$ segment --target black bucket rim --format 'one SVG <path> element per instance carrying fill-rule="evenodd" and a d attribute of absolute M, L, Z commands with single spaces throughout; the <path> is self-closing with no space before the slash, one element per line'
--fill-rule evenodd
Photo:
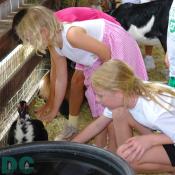
<path fill-rule="evenodd" d="M 7 146 L 9 147 L 0 148 L 0 159 L 4 156 L 15 156 L 29 154 L 33 154 L 35 155 L 37 153 L 42 154 L 51 153 L 56 156 L 56 154 L 63 155 L 69 154 L 68 155 L 73 157 L 79 160 L 80 156 L 86 158 L 88 162 L 88 158 L 90 164 L 93 159 L 93 163 L 97 163 L 98 161 L 105 162 L 106 169 L 115 169 L 117 172 L 117 169 L 121 169 L 123 175 L 135 175 L 134 171 L 132 169 L 125 160 L 109 151 L 90 145 L 86 144 L 82 144 L 74 142 L 66 141 L 36 141 L 38 142 L 34 142 L 22 144 Z M 117 163 L 117 167 L 119 168 L 116 168 L 116 161 Z M 94 160 L 99 160 L 97 161 Z"/>

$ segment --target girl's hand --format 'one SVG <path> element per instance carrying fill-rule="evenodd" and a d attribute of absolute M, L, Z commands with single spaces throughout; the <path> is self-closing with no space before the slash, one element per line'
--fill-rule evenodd
<path fill-rule="evenodd" d="M 46 114 L 42 116 L 40 116 L 40 118 L 41 120 L 46 122 L 50 122 L 56 117 L 57 113 L 51 111 Z"/>
<path fill-rule="evenodd" d="M 149 135 L 143 135 L 141 136 L 136 136 L 129 139 L 122 145 L 118 148 L 117 152 L 119 156 L 120 156 L 129 162 L 132 162 L 140 160 L 141 156 L 142 157 L 146 150 L 150 149 L 152 147 L 152 143 L 149 140 Z"/>

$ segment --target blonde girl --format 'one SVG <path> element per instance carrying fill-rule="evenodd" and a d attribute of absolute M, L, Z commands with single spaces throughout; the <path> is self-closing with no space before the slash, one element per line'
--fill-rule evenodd
<path fill-rule="evenodd" d="M 99 132 L 113 119 L 115 132 L 118 148 L 116 152 L 119 155 L 129 162 L 136 172 L 173 172 L 175 164 L 175 92 L 167 86 L 149 82 L 145 82 L 136 77 L 130 67 L 121 61 L 117 60 L 110 60 L 102 65 L 99 69 L 94 72 L 92 76 L 92 85 L 96 95 L 96 100 L 104 106 L 106 106 L 102 117 L 98 118 L 95 122 L 90 125 L 81 133 L 72 140 L 81 143 L 85 142 Z M 142 134 L 135 137 L 133 134 L 133 127 Z M 151 132 L 154 130 L 159 131 L 159 135 L 157 132 Z"/>

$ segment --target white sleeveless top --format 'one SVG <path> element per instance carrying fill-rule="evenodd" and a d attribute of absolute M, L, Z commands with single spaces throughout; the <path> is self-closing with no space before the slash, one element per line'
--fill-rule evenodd
<path fill-rule="evenodd" d="M 104 40 L 103 39 L 104 29 L 105 21 L 102 19 L 95 19 L 93 20 L 88 20 L 79 22 L 75 22 L 66 24 L 63 25 L 64 28 L 62 32 L 63 45 L 62 49 L 58 48 L 55 48 L 59 55 L 64 56 L 73 61 L 80 64 L 87 66 L 92 66 L 95 61 L 97 60 L 97 56 L 90 52 L 80 49 L 72 47 L 70 43 L 68 41 L 66 35 L 67 37 L 67 33 L 71 26 L 79 26 L 85 29 L 88 35 L 89 35 L 95 38 L 100 41 Z"/>
<path fill-rule="evenodd" d="M 134 119 L 138 122 L 144 126 L 149 128 L 153 130 L 157 130 L 165 134 L 171 138 L 174 143 L 175 143 L 175 99 L 174 97 L 170 95 L 165 93 L 165 97 L 164 95 L 160 95 L 155 99 L 166 108 L 161 107 L 159 104 L 158 104 L 151 100 L 150 101 L 145 99 L 145 98 L 140 96 L 138 99 L 136 104 L 134 108 L 130 109 L 129 110 L 129 111 Z M 105 108 L 103 113 L 103 117 L 104 116 L 108 118 L 112 118 L 112 111 L 107 108 Z M 166 87 L 167 87 L 173 90 L 175 89 L 165 85 L 160 85 Z"/>

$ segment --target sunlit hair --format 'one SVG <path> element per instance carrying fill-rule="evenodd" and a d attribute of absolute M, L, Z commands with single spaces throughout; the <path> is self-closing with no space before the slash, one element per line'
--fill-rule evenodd
<path fill-rule="evenodd" d="M 44 28 L 48 30 L 49 34 L 49 39 L 52 43 L 52 46 L 54 46 L 58 45 L 58 33 L 61 29 L 62 28 L 62 24 L 56 19 L 53 12 L 49 9 L 45 7 L 41 6 L 34 6 L 29 8 L 28 8 L 27 12 L 21 20 L 19 24 L 16 26 L 16 30 L 19 37 L 20 37 L 24 44 L 31 44 L 37 52 L 45 53 L 45 49 L 46 49 L 48 45 L 48 41 L 47 41 L 42 38 L 41 31 Z"/>
<path fill-rule="evenodd" d="M 164 87 L 166 86 L 161 86 L 160 84 L 151 82 L 145 83 L 141 80 L 135 76 L 132 70 L 128 65 L 123 62 L 119 60 L 109 60 L 109 61 L 102 64 L 93 74 L 91 78 L 93 87 L 102 88 L 102 89 L 115 92 L 115 91 L 120 90 L 124 93 L 124 104 L 127 105 L 128 100 L 127 102 L 129 96 L 136 95 L 145 97 L 148 100 L 152 100 L 154 101 L 163 107 L 163 104 L 158 101 L 157 98 L 163 99 L 158 96 L 161 94 L 167 96 L 175 96 L 175 92 L 169 88 Z"/>

